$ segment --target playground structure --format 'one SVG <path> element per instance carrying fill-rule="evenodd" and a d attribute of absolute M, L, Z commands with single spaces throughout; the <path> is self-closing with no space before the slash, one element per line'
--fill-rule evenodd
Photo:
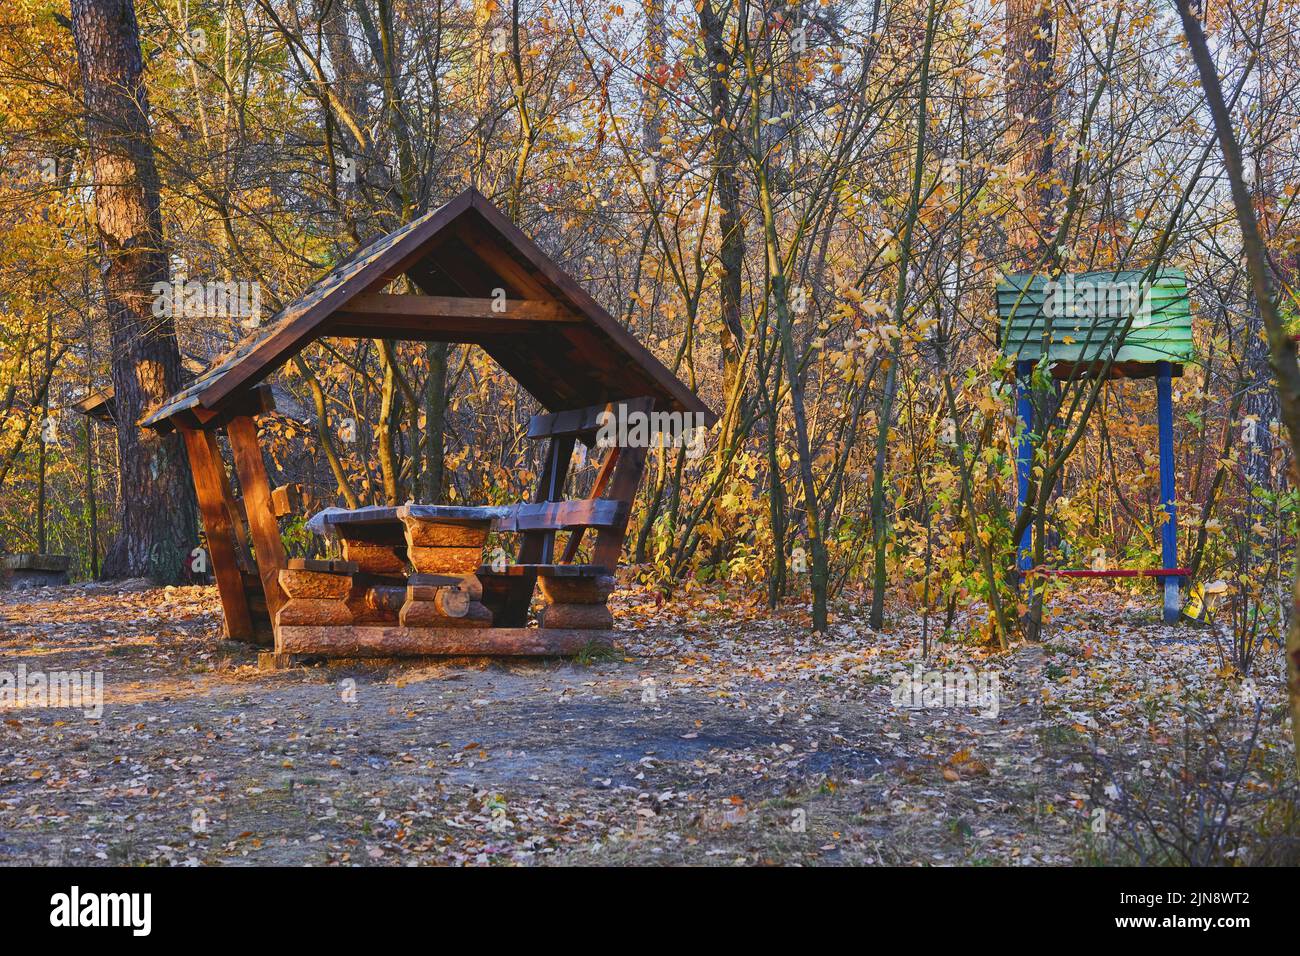
<path fill-rule="evenodd" d="M 270 663 L 283 666 L 299 656 L 360 657 L 449 654 L 562 655 L 612 640 L 612 617 L 607 607 L 633 501 L 643 473 L 648 448 L 596 442 L 606 420 L 675 412 L 708 427 L 717 416 L 482 195 L 471 189 L 358 251 L 144 419 L 145 427 L 178 431 L 185 441 L 229 638 L 274 645 Z M 342 545 L 342 560 L 287 559 L 276 518 L 293 511 L 291 487 L 270 488 L 256 420 L 274 410 L 274 398 L 264 380 L 318 338 L 326 336 L 463 343 L 479 346 L 548 410 L 530 420 L 527 437 L 548 443 L 533 501 L 514 505 L 479 507 L 420 504 L 324 510 L 308 526 Z M 606 452 L 584 498 L 565 499 L 565 487 L 576 442 Z M 484 561 L 489 534 L 517 536 L 514 560 Z M 241 497 L 236 498 L 217 438 L 220 431 L 228 438 Z M 529 626 L 529 607 L 538 584 L 547 603 L 538 628 Z M 404 276 L 420 294 L 384 291 Z M 579 561 L 586 531 L 593 531 L 588 561 Z M 556 535 L 568 534 L 561 550 Z"/>
<path fill-rule="evenodd" d="M 1172 390 L 1172 378 L 1181 376 L 1193 353 L 1192 328 L 1185 273 L 1180 270 L 1163 270 L 1150 274 L 1140 271 L 1108 271 L 1067 274 L 1054 279 L 1035 274 L 1009 274 L 996 288 L 1003 352 L 1015 362 L 1019 440 L 1017 451 L 1017 510 L 1024 509 L 1034 458 L 1034 403 L 1030 380 L 1035 367 L 1045 359 L 1059 394 L 1060 383 L 1095 378 L 1155 378 L 1158 434 L 1160 504 L 1167 516 L 1161 527 L 1161 567 L 1157 569 L 1053 569 L 1032 567 L 1033 529 L 1031 524 L 1018 544 L 1017 564 L 1020 573 L 1087 578 L 1152 577 L 1163 581 L 1163 620 L 1176 623 L 1180 610 L 1180 587 L 1191 573 L 1178 565 Z"/>

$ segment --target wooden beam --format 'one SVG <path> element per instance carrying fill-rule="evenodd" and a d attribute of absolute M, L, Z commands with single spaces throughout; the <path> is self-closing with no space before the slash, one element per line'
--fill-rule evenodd
<path fill-rule="evenodd" d="M 304 506 L 303 488 L 301 483 L 291 483 L 272 489 L 272 504 L 274 513 L 278 517 L 283 517 L 302 511 Z"/>
<path fill-rule="evenodd" d="M 364 293 L 356 296 L 334 314 L 338 316 L 383 316 L 406 317 L 433 320 L 479 319 L 484 320 L 525 320 L 535 322 L 575 323 L 582 320 L 552 300 L 518 300 L 406 294 Z"/>
<path fill-rule="evenodd" d="M 608 498 L 624 504 L 620 519 L 611 526 L 597 532 L 590 563 L 616 568 L 620 559 L 628 521 L 632 510 L 632 506 L 644 471 L 647 449 L 643 447 L 623 448 L 608 487 Z"/>
<path fill-rule="evenodd" d="M 600 466 L 590 492 L 587 496 L 589 500 L 601 499 L 604 494 L 620 456 L 621 449 L 616 446 L 608 451 Z M 561 564 L 570 564 L 576 560 L 585 531 L 585 527 L 578 527 L 571 532 L 561 559 Z"/>
<path fill-rule="evenodd" d="M 246 518 L 241 501 L 237 500 L 234 494 L 227 469 L 223 466 L 220 470 L 224 506 L 229 516 L 235 535 L 236 557 L 240 568 L 251 573 L 254 568 L 252 553 L 249 543 Z M 221 462 L 219 446 L 215 446 L 218 452 L 217 462 Z"/>
<path fill-rule="evenodd" d="M 614 632 L 606 629 L 581 629 L 502 627 L 483 628 L 461 627 L 406 627 L 393 625 L 307 626 L 286 625 L 277 629 L 277 654 L 307 654 L 354 658 L 443 655 L 542 656 L 569 656 L 592 644 L 612 645 Z"/>
<path fill-rule="evenodd" d="M 620 501 L 597 499 L 584 499 L 541 502 L 516 506 L 508 517 L 499 518 L 494 521 L 493 530 L 509 532 L 557 531 L 583 527 L 612 527 L 620 521 L 626 506 Z"/>
<path fill-rule="evenodd" d="M 252 387 L 246 392 L 233 399 L 219 410 L 214 410 L 200 406 L 196 406 L 178 413 L 171 420 L 172 424 L 179 427 L 207 430 L 216 430 L 225 426 L 230 419 L 237 416 L 250 416 L 255 417 L 276 411 L 274 396 L 270 386 L 263 382 Z"/>
<path fill-rule="evenodd" d="M 705 413 L 705 424 L 711 427 L 717 420 L 717 415 L 667 369 L 625 328 L 605 311 L 571 276 L 566 273 L 496 207 L 480 194 L 475 194 L 472 203 L 491 239 L 480 239 L 481 232 L 457 224 L 462 240 L 502 275 L 518 282 L 522 294 L 529 298 L 539 297 L 533 289 L 542 287 L 552 294 L 555 289 L 574 307 L 588 317 L 595 328 L 590 330 L 613 343 L 630 361 L 629 366 L 644 375 L 674 398 L 680 409 Z M 501 250 L 506 245 L 532 268 L 522 267 L 513 256 Z"/>
<path fill-rule="evenodd" d="M 225 636 L 234 640 L 254 642 L 256 637 L 235 550 L 235 530 L 231 521 L 232 504 L 228 499 L 228 486 L 224 467 L 214 433 L 190 429 L 181 429 L 188 455 L 197 498 L 207 537 L 208 550 L 222 605 Z"/>
<path fill-rule="evenodd" d="M 226 427 L 233 453 L 254 546 L 259 577 L 262 583 L 269 615 L 273 621 L 287 599 L 278 582 L 279 571 L 287 566 L 285 551 L 272 506 L 271 492 L 254 420 L 247 416 L 239 416 L 230 420 Z"/>
<path fill-rule="evenodd" d="M 540 298 L 547 294 L 546 284 L 526 266 L 522 264 L 501 246 L 500 237 L 485 238 L 472 223 L 462 220 L 455 227 L 458 238 L 484 263 L 506 283 L 519 290 L 522 294 L 531 298 Z"/>
<path fill-rule="evenodd" d="M 432 342 L 477 345 L 484 347 L 507 338 L 527 337 L 532 340 L 555 334 L 557 323 L 515 319 L 435 319 L 375 314 L 341 313 L 338 317 L 330 319 L 323 327 L 322 336 L 338 338 L 371 339 L 381 338 L 399 341 Z M 570 328 L 566 323 L 557 327 Z"/>
<path fill-rule="evenodd" d="M 577 409 L 535 415 L 530 418 L 527 434 L 528 439 L 539 439 L 563 435 L 583 436 L 599 430 L 602 423 L 601 418 L 605 413 L 625 417 L 634 414 L 651 414 L 656 400 L 651 397 L 626 399 Z"/>
<path fill-rule="evenodd" d="M 573 437 L 560 436 L 550 440 L 547 450 L 547 456 L 534 497 L 534 503 L 557 502 L 561 499 L 575 441 Z M 496 624 L 508 627 L 520 627 L 526 623 L 537 575 L 533 572 L 510 579 L 508 591 L 504 604 L 499 610 L 494 610 Z M 522 532 L 516 563 L 526 565 L 550 564 L 554 551 L 555 530 L 532 530 Z"/>
<path fill-rule="evenodd" d="M 576 439 L 571 436 L 557 436 L 548 443 L 548 460 L 539 483 L 535 504 L 561 502 Z M 520 550 L 519 563 L 551 563 L 554 550 L 555 530 L 542 527 L 535 531 L 526 531 L 523 536 L 524 542 Z"/>

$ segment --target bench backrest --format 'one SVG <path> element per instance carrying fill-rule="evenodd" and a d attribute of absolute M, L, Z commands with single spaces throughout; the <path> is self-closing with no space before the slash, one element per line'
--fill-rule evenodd
<path fill-rule="evenodd" d="M 532 416 L 526 437 L 533 440 L 549 440 L 546 458 L 532 505 L 520 507 L 518 528 L 524 539 L 519 552 L 519 563 L 552 563 L 556 530 L 573 530 L 560 562 L 573 562 L 585 527 L 598 528 L 596 552 L 610 568 L 616 564 L 632 502 L 642 472 L 645 448 L 610 447 L 585 500 L 563 501 L 563 491 L 576 441 L 593 448 L 608 412 L 627 422 L 628 416 L 652 413 L 656 399 L 640 396 L 588 407 Z M 614 429 L 616 435 L 627 433 L 624 429 Z"/>
<path fill-rule="evenodd" d="M 655 403 L 653 398 L 644 397 L 623 400 L 571 410 L 534 415 L 530 420 L 526 438 L 534 440 L 561 437 L 570 437 L 582 440 L 588 445 L 592 444 L 603 423 L 602 415 L 607 413 L 625 418 L 633 414 L 651 414 Z"/>

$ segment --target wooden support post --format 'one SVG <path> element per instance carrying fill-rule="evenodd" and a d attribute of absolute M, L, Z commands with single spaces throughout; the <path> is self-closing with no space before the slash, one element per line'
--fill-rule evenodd
<path fill-rule="evenodd" d="M 614 569 L 618 565 L 632 507 L 644 470 L 648 450 L 643 447 L 622 449 L 609 484 L 607 498 L 625 503 L 621 518 L 615 525 L 598 530 L 590 563 Z"/>
<path fill-rule="evenodd" d="M 271 491 L 253 417 L 237 415 L 225 425 L 233 453 L 254 546 L 256 562 L 269 613 L 273 621 L 286 600 L 278 580 L 279 572 L 287 566 L 284 548 L 272 506 Z"/>
<path fill-rule="evenodd" d="M 534 497 L 534 502 L 560 501 L 563 496 L 563 489 L 570 465 L 575 440 L 574 436 L 554 436 L 548 444 L 546 460 Z M 521 627 L 526 623 L 529 608 L 536 585 L 537 574 L 531 573 L 511 578 L 506 585 L 507 595 L 499 613 L 495 615 L 496 626 Z M 524 531 L 517 559 L 520 564 L 530 565 L 552 562 L 555 534 L 554 530 Z"/>
<path fill-rule="evenodd" d="M 542 628 L 609 629 L 613 627 L 612 614 L 607 606 L 608 599 L 617 584 L 613 575 L 575 577 L 542 575 L 539 579 L 540 587 L 547 604 L 542 614 Z"/>
<path fill-rule="evenodd" d="M 249 544 L 245 517 L 241 504 L 235 498 L 227 469 L 223 465 L 220 469 L 222 485 L 223 503 L 235 532 L 236 557 L 241 569 L 251 573 L 254 568 L 251 550 Z M 217 462 L 222 463 L 219 453 L 219 447 L 216 443 L 216 431 L 209 431 L 213 438 L 213 449 L 218 453 Z"/>
<path fill-rule="evenodd" d="M 621 449 L 616 446 L 609 449 L 601 464 L 587 499 L 594 500 L 601 498 L 604 494 L 619 458 Z M 578 527 L 571 532 L 560 563 L 569 564 L 575 562 L 586 528 Z"/>
<path fill-rule="evenodd" d="M 1016 456 L 1017 478 L 1017 520 L 1025 506 L 1031 477 L 1034 450 L 1031 435 L 1033 424 L 1033 405 L 1030 378 L 1035 363 L 1028 361 L 1016 361 L 1017 414 L 1021 429 Z M 1033 560 L 1032 521 L 1022 534 L 1017 553 L 1017 568 L 1023 572 L 1031 569 Z"/>
<path fill-rule="evenodd" d="M 1178 568 L 1176 494 L 1172 399 L 1171 388 L 1172 369 L 1170 362 L 1159 362 L 1157 368 L 1157 401 L 1160 493 L 1162 505 L 1168 517 L 1162 528 L 1162 567 L 1167 570 Z M 1177 623 L 1180 612 L 1180 579 L 1176 576 L 1164 577 L 1163 616 L 1165 623 Z"/>
<path fill-rule="evenodd" d="M 575 441 L 574 436 L 555 436 L 548 443 L 547 460 L 535 497 L 536 502 L 555 502 L 563 499 L 563 490 L 570 465 Z M 553 560 L 555 530 L 525 532 L 520 554 L 520 563 L 549 563 Z"/>
<path fill-rule="evenodd" d="M 483 587 L 475 573 L 481 564 L 484 546 L 491 528 L 491 518 L 460 521 L 412 514 L 412 509 L 400 508 L 397 513 L 403 525 L 408 557 L 417 573 L 408 580 L 406 599 L 399 612 L 399 623 L 403 626 L 491 626 L 492 613 L 481 602 Z"/>
<path fill-rule="evenodd" d="M 231 519 L 232 503 L 227 496 L 229 487 L 214 433 L 181 427 L 191 469 L 198 503 L 208 541 L 208 551 L 222 606 L 225 635 L 230 639 L 253 642 L 256 637 L 236 555 L 235 532 Z"/>
<path fill-rule="evenodd" d="M 353 621 L 353 615 L 347 604 L 352 588 L 351 574 L 318 571 L 301 568 L 285 568 L 278 573 L 278 583 L 288 597 L 275 618 L 276 630 L 285 625 L 332 626 L 350 625 Z"/>

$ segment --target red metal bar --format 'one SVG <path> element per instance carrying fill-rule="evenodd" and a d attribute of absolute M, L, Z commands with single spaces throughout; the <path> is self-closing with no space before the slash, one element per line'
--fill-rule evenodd
<path fill-rule="evenodd" d="M 1080 569 L 1031 569 L 1034 573 L 1045 576 L 1079 577 L 1084 578 L 1160 577 L 1191 577 L 1191 570 L 1187 568 L 1179 568 L 1165 569 L 1126 569 L 1104 570 Z M 1022 575 L 1029 572 L 1021 571 Z"/>

